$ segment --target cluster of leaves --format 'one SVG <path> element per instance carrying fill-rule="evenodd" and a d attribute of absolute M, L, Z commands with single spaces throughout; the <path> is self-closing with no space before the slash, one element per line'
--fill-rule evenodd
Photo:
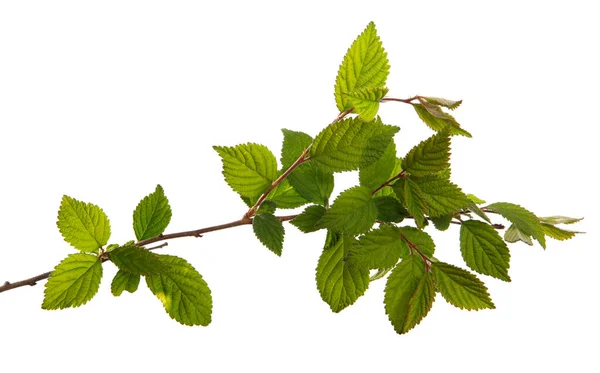
<path fill-rule="evenodd" d="M 249 207 L 241 223 L 250 224 L 261 243 L 277 255 L 282 254 L 285 231 L 282 219 L 275 214 L 278 209 L 292 209 L 307 206 L 290 222 L 304 233 L 326 230 L 325 243 L 316 267 L 316 285 L 322 298 L 336 313 L 353 304 L 367 290 L 369 283 L 387 276 L 384 301 L 386 312 L 395 330 L 402 334 L 413 328 L 428 314 L 438 292 L 449 303 L 464 310 L 495 308 L 485 284 L 471 271 L 438 260 L 435 256 L 435 242 L 425 230 L 432 227 L 444 231 L 452 224 L 460 225 L 460 248 L 464 262 L 472 271 L 510 282 L 508 243 L 519 241 L 532 245 L 534 239 L 544 248 L 546 237 L 562 240 L 571 238 L 577 233 L 558 227 L 580 220 L 564 217 L 541 218 L 518 205 L 504 202 L 489 204 L 464 191 L 450 180 L 450 147 L 453 136 L 470 136 L 447 111 L 456 109 L 462 102 L 433 97 L 417 96 L 407 100 L 391 99 L 412 105 L 420 119 L 434 131 L 433 135 L 415 146 L 399 159 L 394 139 L 400 128 L 384 123 L 378 115 L 379 104 L 386 101 L 389 63 L 374 25 L 370 23 L 348 50 L 339 69 L 335 85 L 335 101 L 341 115 L 313 138 L 306 133 L 284 129 L 280 162 L 266 146 L 252 143 L 213 147 L 222 159 L 224 179 Z M 149 288 L 161 300 L 170 317 L 186 325 L 207 325 L 211 320 L 212 301 L 209 288 L 198 272 L 182 258 L 155 254 L 146 244 L 158 241 L 170 221 L 171 210 L 162 188 L 158 188 L 140 202 L 133 213 L 135 239 L 123 245 L 107 245 L 110 234 L 109 220 L 100 208 L 64 196 L 59 212 L 58 226 L 65 240 L 82 252 L 70 255 L 56 267 L 46 286 L 43 308 L 50 309 L 79 306 L 90 300 L 97 292 L 102 274 L 102 262 L 111 260 L 119 269 L 111 285 L 112 293 L 117 297 L 124 291 L 135 292 L 143 275 Z M 359 184 L 343 191 L 329 204 L 334 187 L 334 173 L 359 171 Z M 490 214 L 499 214 L 511 223 L 503 238 L 498 232 L 500 225 L 491 223 Z"/>

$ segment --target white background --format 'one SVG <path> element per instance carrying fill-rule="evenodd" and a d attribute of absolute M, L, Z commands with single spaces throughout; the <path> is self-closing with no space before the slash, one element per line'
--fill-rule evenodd
<path fill-rule="evenodd" d="M 411 2 L 261 2 L 3 1 L 0 8 L 0 281 L 17 281 L 49 270 L 73 250 L 62 240 L 54 221 L 63 194 L 101 206 L 112 220 L 112 243 L 132 240 L 131 215 L 138 200 L 162 184 L 174 210 L 169 233 L 237 220 L 245 207 L 222 179 L 220 161 L 211 146 L 255 142 L 267 145 L 279 156 L 282 127 L 315 135 L 337 115 L 333 97 L 334 78 L 345 51 L 370 20 L 375 22 L 390 59 L 389 96 L 404 98 L 419 94 L 465 100 L 454 115 L 474 137 L 453 139 L 453 182 L 484 200 L 516 202 L 540 215 L 586 216 L 576 229 L 589 232 L 568 242 L 549 241 L 547 250 L 522 244 L 511 246 L 511 284 L 485 277 L 497 309 L 492 311 L 468 312 L 451 307 L 439 295 L 429 316 L 408 335 L 396 335 L 382 307 L 384 281 L 375 282 L 355 305 L 336 315 L 320 300 L 313 275 L 325 233 L 304 235 L 288 224 L 283 256 L 278 258 L 257 242 L 249 226 L 208 234 L 204 238 L 175 240 L 162 252 L 184 256 L 203 274 L 214 294 L 213 323 L 208 327 L 184 327 L 170 319 L 142 282 L 138 293 L 113 298 L 108 287 L 116 269 L 107 263 L 99 295 L 80 309 L 41 311 L 44 283 L 0 294 L 0 370 L 5 372 L 44 371 L 179 371 L 184 370 L 282 372 L 459 370 L 464 372 L 547 371 L 598 372 L 598 184 L 597 180 L 599 76 L 597 11 L 593 1 Z M 408 105 L 388 103 L 379 111 L 385 122 L 402 127 L 396 138 L 400 155 L 431 134 Z M 438 258 L 463 266 L 458 247 L 458 231 L 456 227 L 436 236 Z M 355 172 L 339 175 L 334 195 L 356 182 Z"/>

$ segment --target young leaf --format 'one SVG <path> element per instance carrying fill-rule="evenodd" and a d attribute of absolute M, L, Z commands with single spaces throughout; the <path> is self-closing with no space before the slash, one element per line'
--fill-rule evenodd
<path fill-rule="evenodd" d="M 546 248 L 544 231 L 537 217 L 531 212 L 518 205 L 504 202 L 499 202 L 487 206 L 487 209 L 498 213 L 511 222 L 522 232 L 526 235 L 531 236 L 537 240 L 543 248 Z"/>
<path fill-rule="evenodd" d="M 377 216 L 377 208 L 371 196 L 371 192 L 368 188 L 360 186 L 356 186 L 341 193 L 336 199 L 330 209 L 328 209 L 323 217 L 319 222 L 317 227 L 322 228 L 327 228 L 336 232 L 344 233 L 350 235 L 357 235 L 366 232 L 372 227 L 376 220 Z"/>
<path fill-rule="evenodd" d="M 332 172 L 349 171 L 368 166 L 377 161 L 384 153 L 394 135 L 400 128 L 383 124 L 379 118 L 371 122 L 365 122 L 357 118 L 347 118 L 330 125 L 318 134 L 311 148 L 311 156 L 313 160 Z"/>
<path fill-rule="evenodd" d="M 151 252 L 144 248 L 136 246 L 135 244 L 127 244 L 114 249 L 109 254 L 109 259 L 121 270 L 123 270 L 135 275 L 153 275 L 162 273 L 168 270 L 168 266 L 161 260 L 161 256 Z"/>
<path fill-rule="evenodd" d="M 457 108 L 461 105 L 462 101 L 463 100 L 455 101 L 442 98 L 432 97 L 422 97 L 420 98 L 426 101 L 426 102 L 431 104 L 445 107 L 451 110 L 453 110 Z"/>
<path fill-rule="evenodd" d="M 359 181 L 361 186 L 365 186 L 372 190 L 374 190 L 382 185 L 390 179 L 390 178 L 396 174 L 392 174 L 396 165 L 396 147 L 394 141 L 392 140 L 380 158 L 375 162 L 368 166 L 364 167 L 359 170 Z M 398 174 L 401 170 L 395 173 Z"/>
<path fill-rule="evenodd" d="M 408 212 L 401 204 L 398 199 L 391 196 L 383 196 L 372 198 L 375 204 L 377 209 L 377 220 L 383 222 L 401 222 L 405 218 L 409 216 Z"/>
<path fill-rule="evenodd" d="M 459 187 L 447 180 L 436 177 L 427 177 L 423 178 L 411 178 L 417 184 L 423 195 L 427 209 L 427 214 L 432 217 L 440 217 L 455 212 L 472 205 L 472 201 L 465 195 Z"/>
<path fill-rule="evenodd" d="M 493 309 L 495 307 L 489 295 L 487 288 L 484 283 L 471 273 L 461 268 L 442 262 L 432 262 L 432 271 L 438 288 L 443 297 L 451 304 L 461 309 L 476 310 L 487 308 Z"/>
<path fill-rule="evenodd" d="M 401 230 L 398 228 L 384 225 L 377 229 L 368 232 L 364 235 L 360 237 L 359 241 L 351 247 L 347 258 L 347 262 L 352 265 L 372 269 L 393 267 L 401 257 L 407 256 L 409 252 L 401 237 Z"/>
<path fill-rule="evenodd" d="M 167 313 L 175 320 L 184 325 L 201 325 L 206 326 L 211 322 L 212 306 L 212 298 L 210 290 L 207 284 L 193 266 L 183 259 L 175 256 L 165 255 L 160 255 L 161 259 L 169 267 L 169 271 L 156 275 L 146 276 L 146 281 L 147 285 L 152 292 L 163 304 Z"/>
<path fill-rule="evenodd" d="M 446 131 L 442 131 L 430 137 L 411 149 L 408 154 L 404 157 L 402 164 L 402 168 L 408 173 L 415 177 L 425 176 L 445 170 L 449 167 L 450 151 L 450 134 Z"/>
<path fill-rule="evenodd" d="M 436 132 L 447 130 L 453 135 L 460 135 L 468 137 L 473 137 L 470 133 L 461 128 L 454 118 L 449 113 L 443 113 L 443 117 L 441 118 L 431 113 L 430 110 L 438 113 L 432 109 L 432 105 L 424 106 L 422 102 L 421 104 L 413 104 L 413 107 L 423 122 Z M 442 111 L 436 106 L 440 112 Z"/>
<path fill-rule="evenodd" d="M 337 107 L 340 112 L 351 108 L 352 104 L 349 98 L 346 94 L 362 88 L 371 87 L 384 87 L 389 71 L 389 64 L 386 53 L 378 36 L 373 22 L 371 22 L 359 37 L 356 39 L 348 50 L 339 69 L 336 79 L 335 90 L 335 96 Z"/>
<path fill-rule="evenodd" d="M 317 223 L 324 215 L 326 211 L 324 207 L 317 205 L 308 206 L 301 214 L 289 222 L 295 226 L 301 231 L 305 233 L 315 232 L 321 228 L 317 228 Z"/>
<path fill-rule="evenodd" d="M 487 224 L 476 220 L 468 220 L 461 223 L 460 238 L 460 245 L 463 258 L 468 266 L 475 271 L 479 273 L 489 275 L 505 281 L 510 282 L 510 278 L 508 274 L 510 255 L 507 245 L 498 234 L 494 228 Z"/>
<path fill-rule="evenodd" d="M 523 233 L 518 227 L 513 224 L 512 223 L 505 233 L 504 238 L 506 242 L 513 243 L 520 241 L 525 243 L 530 246 L 533 246 L 533 241 L 531 236 Z"/>
<path fill-rule="evenodd" d="M 123 291 L 127 291 L 133 293 L 137 290 L 140 280 L 140 275 L 135 275 L 129 272 L 120 269 L 115 276 L 111 284 L 111 291 L 114 296 L 120 296 Z"/>
<path fill-rule="evenodd" d="M 403 239 L 402 244 L 404 247 L 403 252 L 411 252 L 412 250 L 408 242 L 413 245 L 423 254 L 428 257 L 432 257 L 435 251 L 435 244 L 431 236 L 422 230 L 413 227 L 406 226 L 398 228 Z"/>
<path fill-rule="evenodd" d="M 236 192 L 243 196 L 250 197 L 254 197 L 266 191 L 277 177 L 277 162 L 275 157 L 267 147 L 258 144 L 248 143 L 232 147 L 220 146 L 213 147 L 222 158 L 223 166 L 223 174 L 228 185 Z"/>
<path fill-rule="evenodd" d="M 416 255 L 412 255 L 403 259 L 401 263 L 397 265 L 388 278 L 385 290 L 385 295 L 384 300 L 386 312 L 397 333 L 404 334 L 417 325 L 427 315 L 435 299 L 435 287 L 431 275 L 425 271 L 425 266 L 422 260 Z"/>
<path fill-rule="evenodd" d="M 64 195 L 62 199 L 58 214 L 57 226 L 64 239 L 75 248 L 81 251 L 88 252 L 92 252 L 107 244 L 109 238 L 111 233 L 109 220 L 103 210 L 97 206 L 89 203 L 85 203 Z"/>
<path fill-rule="evenodd" d="M 476 204 L 482 204 L 486 203 L 485 200 L 483 200 L 472 194 L 467 194 L 467 197 Z"/>
<path fill-rule="evenodd" d="M 357 241 L 352 237 L 346 236 L 330 237 L 338 234 L 328 232 L 328 242 L 324 250 L 319 259 L 316 271 L 316 277 L 317 287 L 323 300 L 328 304 L 333 312 L 339 312 L 348 306 L 353 304 L 358 298 L 364 294 L 369 284 L 369 269 L 358 267 L 348 265 L 344 259 L 351 247 Z"/>
<path fill-rule="evenodd" d="M 94 297 L 98 290 L 102 276 L 102 265 L 101 260 L 97 256 L 81 253 L 69 255 L 55 267 L 48 280 L 45 286 L 44 297 L 42 308 L 47 310 L 81 306 Z"/>
<path fill-rule="evenodd" d="M 171 208 L 167 199 L 161 186 L 157 185 L 155 191 L 142 199 L 136 208 L 133 214 L 133 225 L 135 234 L 138 241 L 143 240 L 157 236 L 163 233 L 168 225 L 172 215 Z"/>
<path fill-rule="evenodd" d="M 547 236 L 560 241 L 567 240 L 573 238 L 576 234 L 581 232 L 572 231 L 563 229 L 550 224 L 542 223 L 542 227 L 544 232 Z"/>
<path fill-rule="evenodd" d="M 561 224 L 572 224 L 580 221 L 584 219 L 582 218 L 575 218 L 560 216 L 551 216 L 549 217 L 540 217 L 539 219 L 541 223 L 552 224 L 552 225 Z"/>
<path fill-rule="evenodd" d="M 350 104 L 354 109 L 353 111 L 358 114 L 363 121 L 371 121 L 376 117 L 379 107 L 380 100 L 389 92 L 388 88 L 382 87 L 367 87 L 365 88 L 359 89 L 348 93 Z"/>
<path fill-rule="evenodd" d="M 281 256 L 283 246 L 284 234 L 284 228 L 281 220 L 272 214 L 262 213 L 253 217 L 253 229 L 256 236 L 261 242 L 266 247 L 277 255 Z"/>

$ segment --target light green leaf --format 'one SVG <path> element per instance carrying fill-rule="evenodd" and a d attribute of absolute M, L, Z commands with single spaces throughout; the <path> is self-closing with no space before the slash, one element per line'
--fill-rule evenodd
<path fill-rule="evenodd" d="M 466 196 L 458 186 L 445 179 L 434 177 L 427 177 L 423 178 L 411 178 L 418 186 L 422 193 L 426 207 L 426 213 L 432 217 L 437 217 L 446 215 L 455 212 L 472 205 L 472 201 Z"/>
<path fill-rule="evenodd" d="M 397 333 L 404 334 L 416 326 L 428 313 L 435 299 L 435 287 L 431 275 L 425 271 L 425 263 L 416 255 L 412 255 L 403 259 L 401 263 L 397 265 L 388 278 L 385 290 L 384 302 L 387 315 Z"/>
<path fill-rule="evenodd" d="M 518 205 L 504 202 L 499 202 L 487 206 L 488 209 L 501 215 L 515 225 L 522 232 L 526 235 L 533 236 L 540 244 L 544 248 L 546 247 L 544 231 L 537 217 L 531 212 Z"/>
<path fill-rule="evenodd" d="M 398 228 L 403 239 L 402 244 L 404 247 L 403 252 L 411 252 L 414 250 L 409 246 L 414 245 L 421 253 L 430 258 L 432 257 L 435 251 L 435 244 L 433 240 L 429 234 L 419 229 L 413 227 L 406 226 Z"/>
<path fill-rule="evenodd" d="M 554 239 L 562 241 L 567 240 L 573 238 L 577 234 L 583 232 L 579 232 L 562 229 L 551 224 L 541 223 L 542 227 L 546 235 Z"/>
<path fill-rule="evenodd" d="M 158 275 L 146 276 L 146 281 L 147 285 L 152 292 L 163 304 L 167 313 L 175 320 L 184 325 L 201 325 L 206 326 L 211 322 L 212 306 L 212 298 L 210 290 L 207 284 L 193 266 L 183 259 L 175 256 L 165 255 L 160 255 L 161 259 L 170 269 L 166 272 Z"/>
<path fill-rule="evenodd" d="M 584 219 L 582 218 L 575 218 L 560 216 L 551 216 L 549 217 L 541 217 L 539 218 L 540 222 L 548 224 L 556 225 L 557 224 L 572 224 L 580 221 Z"/>
<path fill-rule="evenodd" d="M 469 220 L 462 223 L 460 233 L 460 245 L 463 258 L 468 266 L 475 271 L 479 273 L 489 275 L 505 281 L 510 282 L 510 278 L 508 274 L 510 255 L 507 245 L 498 234 L 494 228 L 487 224 L 476 220 Z"/>
<path fill-rule="evenodd" d="M 136 275 L 151 275 L 163 273 L 169 269 L 167 265 L 161 260 L 161 256 L 151 252 L 144 248 L 136 246 L 135 244 L 127 244 L 114 249 L 109 254 L 109 259 L 120 269 Z"/>
<path fill-rule="evenodd" d="M 455 101 L 442 98 L 432 97 L 422 97 L 420 98 L 426 101 L 426 102 L 431 104 L 445 107 L 451 110 L 453 110 L 457 108 L 461 105 L 462 101 L 463 100 Z"/>
<path fill-rule="evenodd" d="M 282 222 L 274 215 L 266 213 L 261 213 L 253 217 L 253 229 L 256 236 L 263 244 L 266 247 L 277 255 L 281 256 L 283 246 L 284 234 L 284 228 Z"/>
<path fill-rule="evenodd" d="M 318 222 L 324 215 L 326 211 L 324 207 L 317 205 L 308 206 L 301 214 L 289 222 L 295 226 L 301 231 L 305 233 L 309 233 L 321 229 L 316 227 Z"/>
<path fill-rule="evenodd" d="M 474 203 L 468 206 L 467 205 L 467 209 L 474 213 L 486 221 L 491 224 L 491 220 L 490 219 L 485 212 L 484 212 Z"/>
<path fill-rule="evenodd" d="M 484 283 L 471 273 L 461 268 L 442 262 L 432 262 L 432 271 L 438 288 L 443 297 L 451 304 L 461 309 L 476 310 L 488 308 L 493 309 L 495 307 L 489 295 L 488 290 Z"/>
<path fill-rule="evenodd" d="M 81 306 L 94 297 L 98 290 L 102 276 L 102 265 L 101 260 L 97 256 L 81 253 L 69 255 L 55 267 L 48 280 L 45 286 L 44 297 L 42 308 L 47 310 Z"/>
<path fill-rule="evenodd" d="M 485 200 L 483 200 L 472 194 L 467 194 L 467 197 L 476 204 L 484 204 L 486 203 Z"/>
<path fill-rule="evenodd" d="M 311 136 L 303 132 L 285 129 L 281 129 L 284 136 L 283 140 L 281 156 L 281 163 L 284 170 L 289 168 L 302 154 L 307 148 L 311 146 L 313 139 Z"/>
<path fill-rule="evenodd" d="M 140 275 L 135 275 L 129 272 L 120 269 L 115 276 L 111 284 L 111 291 L 114 296 L 120 296 L 123 291 L 127 291 L 133 294 L 138 288 L 140 280 Z"/>
<path fill-rule="evenodd" d="M 377 208 L 371 196 L 371 192 L 368 188 L 360 186 L 356 186 L 341 193 L 336 199 L 330 209 L 328 209 L 323 217 L 316 226 L 320 228 L 327 228 L 333 231 L 343 233 L 350 235 L 357 235 L 368 231 L 376 221 L 377 215 Z"/>
<path fill-rule="evenodd" d="M 399 200 L 391 196 L 383 196 L 372 198 L 377 208 L 377 221 L 384 222 L 401 222 L 405 218 L 409 216 L 408 212 L 401 204 Z"/>
<path fill-rule="evenodd" d="M 333 312 L 339 312 L 348 306 L 353 304 L 358 298 L 364 294 L 369 284 L 369 269 L 363 268 L 348 265 L 344 259 L 345 257 L 356 240 L 352 237 L 346 236 L 339 236 L 334 233 L 328 232 L 328 242 L 319 259 L 316 271 L 316 277 L 317 287 L 323 300 L 329 304 Z"/>
<path fill-rule="evenodd" d="M 468 137 L 473 137 L 470 133 L 461 128 L 454 118 L 449 113 L 444 113 L 435 105 L 429 105 L 421 103 L 422 104 L 413 104 L 413 107 L 422 121 L 432 129 L 437 132 L 449 130 L 451 135 L 460 135 Z M 434 106 L 441 112 L 443 113 L 443 117 L 441 118 L 431 113 L 430 110 L 439 115 L 435 109 L 433 109 Z"/>
<path fill-rule="evenodd" d="M 370 282 L 372 282 L 376 280 L 378 280 L 386 276 L 393 268 L 389 267 L 391 268 L 384 268 L 378 269 L 375 273 L 370 276 Z"/>
<path fill-rule="evenodd" d="M 361 186 L 365 186 L 372 190 L 374 190 L 382 185 L 390 179 L 395 168 L 397 158 L 396 157 L 396 147 L 394 141 L 392 140 L 380 158 L 375 162 L 368 166 L 364 167 L 359 170 L 359 181 Z M 397 175 L 401 170 L 396 173 Z"/>
<path fill-rule="evenodd" d="M 220 146 L 212 146 L 222 158 L 223 166 L 223 174 L 228 185 L 236 192 L 243 196 L 252 198 L 257 196 L 266 191 L 277 177 L 277 162 L 275 157 L 268 148 L 262 145 L 251 143 L 247 143 L 232 147 Z"/>
<path fill-rule="evenodd" d="M 404 157 L 402 164 L 402 168 L 411 175 L 419 177 L 428 175 L 445 170 L 449 167 L 450 151 L 450 137 L 448 131 L 442 131 L 430 137 L 411 149 L 408 154 Z"/>
<path fill-rule="evenodd" d="M 365 122 L 357 118 L 347 118 L 327 126 L 315 139 L 311 151 L 312 160 L 333 172 L 349 171 L 368 166 L 377 161 L 384 153 L 394 135 L 400 128 L 383 124 L 379 118 L 371 122 Z"/>
<path fill-rule="evenodd" d="M 400 229 L 392 226 L 382 226 L 379 228 L 368 232 L 360 238 L 356 244 L 351 248 L 347 258 L 347 262 L 355 266 L 365 267 L 370 269 L 385 268 L 393 267 L 401 257 L 406 257 L 409 253 L 407 247 L 403 243 Z"/>
<path fill-rule="evenodd" d="M 505 233 L 504 238 L 506 242 L 513 243 L 520 241 L 525 243 L 530 246 L 533 246 L 533 241 L 531 236 L 524 233 L 516 226 L 512 223 Z"/>
<path fill-rule="evenodd" d="M 170 222 L 172 214 L 170 205 L 161 186 L 157 185 L 155 191 L 144 198 L 140 202 L 137 206 L 133 214 L 133 225 L 135 234 L 138 241 L 143 240 L 157 236 L 163 233 Z"/>
<path fill-rule="evenodd" d="M 352 104 L 349 99 L 345 94 L 366 87 L 384 87 L 389 73 L 389 64 L 387 55 L 377 34 L 375 26 L 372 21 L 363 32 L 353 43 L 347 52 L 341 64 L 336 78 L 335 91 L 335 96 L 337 107 L 341 112 L 351 108 Z"/>
<path fill-rule="evenodd" d="M 393 188 L 396 195 L 406 209 L 414 219 L 418 227 L 424 227 L 426 222 L 425 219 L 425 215 L 428 211 L 428 206 L 425 199 L 424 193 L 416 183 L 410 179 L 400 179 L 393 184 Z"/>
<path fill-rule="evenodd" d="M 291 209 L 299 207 L 309 203 L 309 201 L 301 195 L 300 196 L 299 192 L 289 183 L 289 177 L 284 180 L 272 190 L 268 197 L 268 201 L 274 202 L 277 208 L 286 209 Z"/>
<path fill-rule="evenodd" d="M 109 220 L 103 210 L 97 206 L 89 203 L 85 203 L 64 195 L 62 199 L 58 214 L 57 226 L 64 239 L 75 248 L 81 251 L 88 252 L 92 252 L 107 244 L 109 238 L 111 233 Z"/>
<path fill-rule="evenodd" d="M 346 94 L 349 98 L 350 106 L 354 108 L 353 112 L 357 113 L 362 120 L 367 121 L 371 121 L 376 117 L 379 107 L 380 100 L 389 92 L 388 88 L 382 87 L 367 87 L 353 91 Z"/>

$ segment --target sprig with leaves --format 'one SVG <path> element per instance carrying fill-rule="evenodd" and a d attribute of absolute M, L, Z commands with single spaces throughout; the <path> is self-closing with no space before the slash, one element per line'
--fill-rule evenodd
<path fill-rule="evenodd" d="M 387 97 L 389 90 L 386 86 L 390 65 L 374 24 L 370 23 L 349 48 L 340 66 L 335 83 L 334 95 L 339 115 L 314 138 L 303 132 L 284 129 L 280 162 L 266 146 L 252 143 L 214 147 L 222 162 L 225 181 L 249 207 L 240 219 L 229 223 L 189 231 L 165 234 L 173 213 L 161 185 L 141 200 L 133 212 L 134 240 L 121 244 L 109 243 L 111 232 L 109 219 L 99 206 L 64 196 L 59 208 L 57 226 L 65 241 L 79 252 L 69 255 L 51 271 L 25 280 L 0 286 L 0 292 L 47 280 L 42 309 L 58 309 L 81 306 L 91 300 L 99 289 L 105 262 L 111 262 L 119 269 L 110 285 L 113 296 L 136 292 L 142 277 L 172 318 L 185 325 L 209 325 L 212 315 L 211 291 L 200 273 L 182 257 L 155 253 L 170 240 L 183 237 L 199 237 L 209 232 L 251 224 L 258 240 L 276 255 L 282 255 L 286 220 L 305 234 L 326 229 L 326 239 L 316 267 L 316 286 L 322 298 L 334 312 L 339 312 L 356 302 L 367 290 L 371 282 L 387 277 L 384 300 L 385 310 L 395 330 L 401 334 L 411 330 L 428 314 L 438 292 L 449 303 L 461 309 L 477 310 L 495 307 L 484 283 L 471 271 L 438 260 L 434 255 L 436 246 L 427 229 L 447 230 L 451 223 L 460 225 L 459 246 L 465 263 L 472 271 L 509 282 L 510 253 L 507 243 L 521 241 L 533 246 L 533 239 L 545 248 L 547 237 L 565 241 L 580 233 L 565 229 L 560 225 L 577 223 L 581 219 L 558 216 L 539 217 L 517 204 L 502 202 L 488 204 L 451 182 L 450 147 L 453 136 L 472 137 L 447 111 L 459 108 L 461 101 L 419 95 L 406 99 Z M 395 102 L 411 105 L 419 117 L 435 133 L 398 158 L 394 139 L 400 128 L 385 123 L 378 115 L 379 104 Z M 359 184 L 343 191 L 330 203 L 336 172 L 359 171 Z M 490 214 L 501 215 L 510 224 L 503 237 L 498 233 L 505 225 L 491 222 Z M 299 214 L 276 215 L 277 210 L 298 208 L 306 206 Z"/>

